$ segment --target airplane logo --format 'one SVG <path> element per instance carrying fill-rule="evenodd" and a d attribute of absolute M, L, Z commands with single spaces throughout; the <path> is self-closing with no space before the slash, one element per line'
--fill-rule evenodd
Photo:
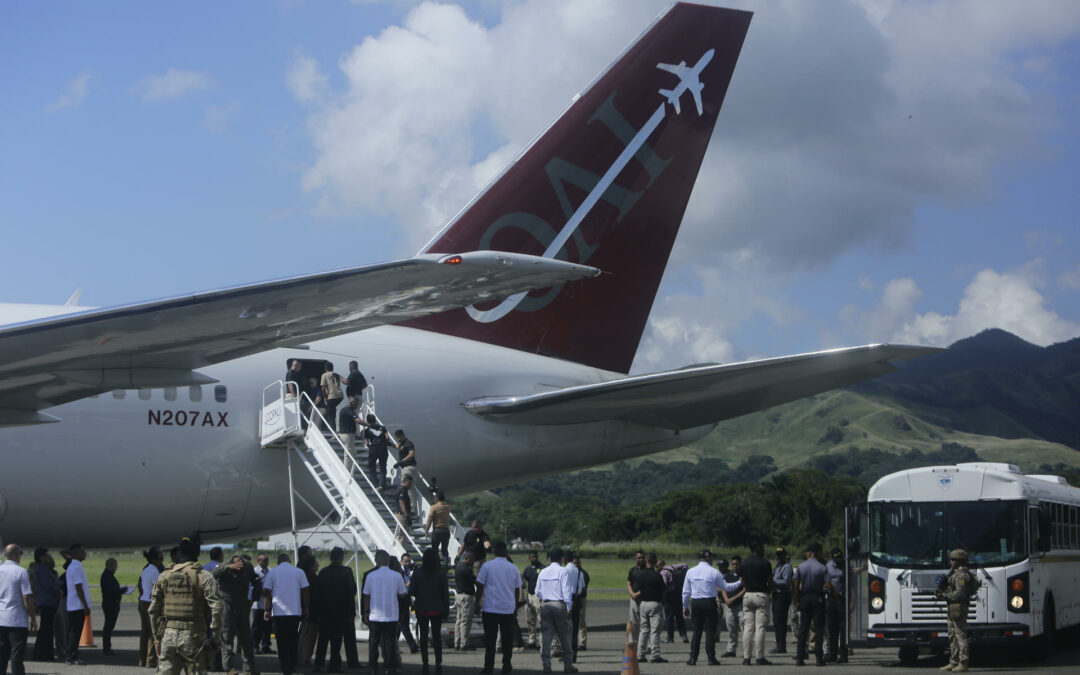
<path fill-rule="evenodd" d="M 686 91 L 690 91 L 693 97 L 699 115 L 703 114 L 703 108 L 701 98 L 701 92 L 705 85 L 699 79 L 702 71 L 712 58 L 715 50 L 711 49 L 704 54 L 693 67 L 687 67 L 686 62 L 682 61 L 677 65 L 658 63 L 656 67 L 660 69 L 674 74 L 679 77 L 679 83 L 674 89 L 662 89 L 658 92 L 665 96 L 668 102 L 672 104 L 677 114 L 681 114 L 680 103 L 680 97 Z"/>
<path fill-rule="evenodd" d="M 563 226 L 559 233 L 546 247 L 542 257 L 554 258 L 558 255 L 592 208 L 612 185 L 618 175 L 638 152 L 667 115 L 666 103 L 672 104 L 677 115 L 681 113 L 679 100 L 682 94 L 689 90 L 693 96 L 699 115 L 704 114 L 700 95 L 705 85 L 700 80 L 700 74 L 713 57 L 716 50 L 708 49 L 693 67 L 687 67 L 684 60 L 677 65 L 657 63 L 655 67 L 679 76 L 679 84 L 672 89 L 662 89 L 658 92 L 666 98 L 666 102 L 661 102 L 651 117 L 634 136 L 592 189 L 576 211 Z M 525 291 L 505 298 L 494 308 L 480 311 L 472 304 L 464 309 L 474 321 L 481 323 L 491 323 L 505 317 L 518 306 L 529 292 Z M 580 265 L 586 260 L 579 260 Z"/>

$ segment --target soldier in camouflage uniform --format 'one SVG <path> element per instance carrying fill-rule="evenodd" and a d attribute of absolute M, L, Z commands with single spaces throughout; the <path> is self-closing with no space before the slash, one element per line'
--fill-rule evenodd
<path fill-rule="evenodd" d="M 934 595 L 946 601 L 948 610 L 948 633 L 950 648 L 950 662 L 940 670 L 956 672 L 967 672 L 969 658 L 967 628 L 967 617 L 970 600 L 974 594 L 977 586 L 976 580 L 967 567 L 968 555 L 964 549 L 955 549 L 950 554 L 950 572 Z"/>
<path fill-rule="evenodd" d="M 207 672 L 210 659 L 220 646 L 219 637 L 223 621 L 224 606 L 215 579 L 198 564 L 199 544 L 197 538 L 185 537 L 181 542 L 178 562 L 161 574 L 152 591 L 149 612 L 159 658 L 158 673 L 176 675 L 184 670 L 193 675 Z M 213 632 L 213 644 L 207 634 L 208 621 Z"/>

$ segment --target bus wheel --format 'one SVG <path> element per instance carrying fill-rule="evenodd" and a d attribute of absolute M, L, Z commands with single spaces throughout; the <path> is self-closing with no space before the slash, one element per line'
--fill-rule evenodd
<path fill-rule="evenodd" d="M 1040 662 L 1045 660 L 1054 650 L 1055 646 L 1056 620 L 1053 596 L 1047 596 L 1044 605 L 1044 617 L 1043 634 L 1031 640 L 1028 650 L 1028 654 L 1032 660 Z"/>
<path fill-rule="evenodd" d="M 899 648 L 898 657 L 901 663 L 906 666 L 911 666 L 915 664 L 918 658 L 919 652 L 918 647 L 914 645 L 904 645 Z"/>

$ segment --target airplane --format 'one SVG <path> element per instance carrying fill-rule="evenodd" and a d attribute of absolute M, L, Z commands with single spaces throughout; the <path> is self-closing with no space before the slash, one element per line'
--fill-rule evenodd
<path fill-rule="evenodd" d="M 289 360 L 300 359 L 305 375 L 320 373 L 328 362 L 340 373 L 351 359 L 375 386 L 378 416 L 390 429 L 403 428 L 415 444 L 419 468 L 451 496 L 680 447 L 702 438 L 721 421 L 893 371 L 895 362 L 933 351 L 922 347 L 879 344 L 752 361 L 628 375 L 751 20 L 748 12 L 678 2 L 660 15 L 554 122 L 412 258 L 114 308 L 77 310 L 70 306 L 0 305 L 0 501 L 0 536 L 27 544 L 123 547 L 165 542 L 195 528 L 214 540 L 237 540 L 290 528 L 287 450 L 261 447 L 259 426 L 263 389 L 282 378 Z M 679 86 L 694 92 L 698 116 L 668 111 L 670 74 L 655 66 L 697 58 L 692 83 L 684 73 Z M 326 505 L 311 477 L 301 471 L 294 485 L 317 505 Z"/>
<path fill-rule="evenodd" d="M 683 92 L 689 90 L 692 95 L 699 115 L 703 113 L 701 98 L 701 92 L 704 86 L 700 79 L 700 73 L 713 57 L 715 51 L 710 48 L 698 61 L 693 67 L 687 67 L 685 61 L 681 61 L 677 65 L 658 63 L 656 68 L 675 74 L 679 77 L 679 84 L 673 89 L 661 89 L 659 93 L 667 97 L 668 102 L 672 104 L 677 114 L 681 114 L 680 103 L 680 98 Z"/>

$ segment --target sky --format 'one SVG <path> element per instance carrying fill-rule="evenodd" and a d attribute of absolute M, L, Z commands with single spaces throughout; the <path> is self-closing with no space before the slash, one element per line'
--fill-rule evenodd
<path fill-rule="evenodd" d="M 0 3 L 0 227 L 6 239 L 0 301 L 60 305 L 78 288 L 82 305 L 107 306 L 410 256 L 526 145 L 668 4 L 649 0 L 479 0 L 461 3 L 270 0 L 221 3 Z M 1042 346 L 1080 336 L 1080 2 L 827 0 L 820 2 L 722 3 L 756 12 L 633 368 L 637 373 L 703 362 L 727 362 L 875 342 L 946 345 L 990 327 L 1001 327 Z"/>

